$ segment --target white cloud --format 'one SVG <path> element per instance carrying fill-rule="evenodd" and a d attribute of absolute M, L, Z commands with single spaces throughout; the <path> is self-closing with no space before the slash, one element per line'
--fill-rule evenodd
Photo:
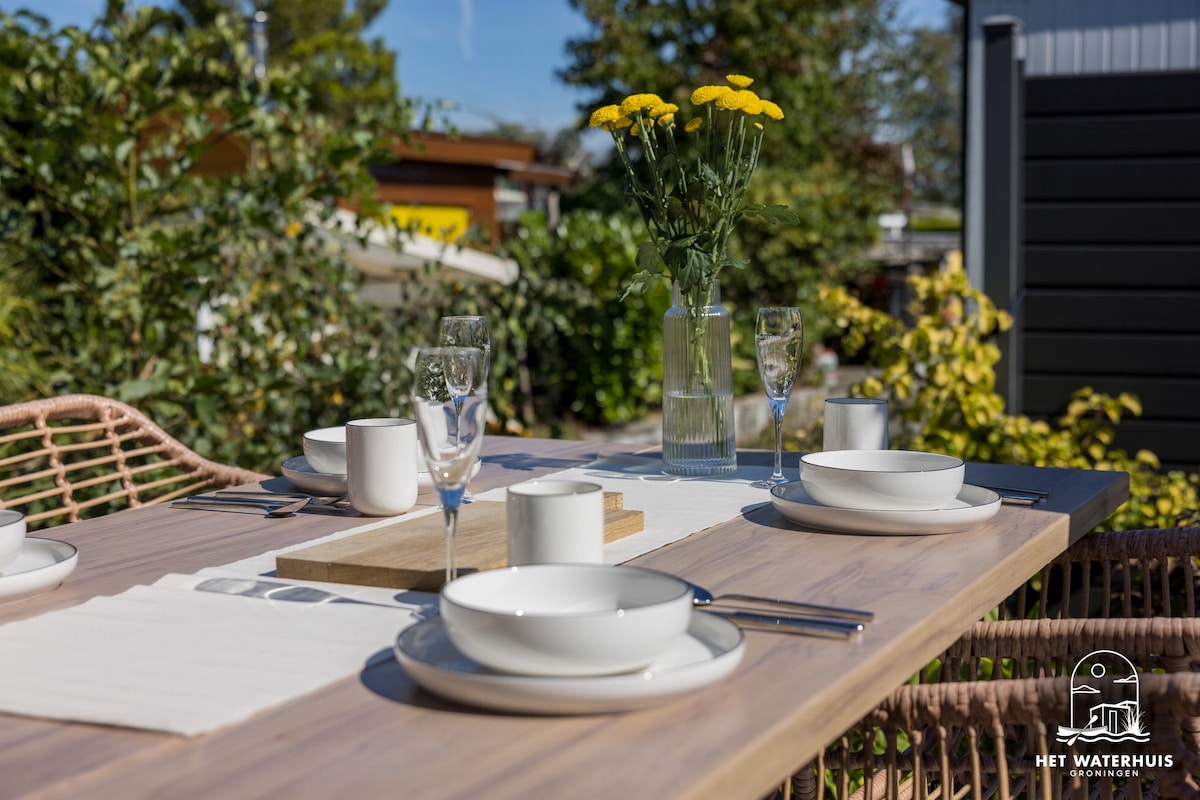
<path fill-rule="evenodd" d="M 459 0 L 460 11 L 459 42 L 460 51 L 464 60 L 469 61 L 473 60 L 472 38 L 474 23 L 473 0 Z"/>

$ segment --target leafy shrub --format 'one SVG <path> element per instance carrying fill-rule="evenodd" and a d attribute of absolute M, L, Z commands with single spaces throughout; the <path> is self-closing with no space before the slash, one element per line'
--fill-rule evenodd
<path fill-rule="evenodd" d="M 392 410 L 399 388 L 390 328 L 354 297 L 359 277 L 328 241 L 335 198 L 351 198 L 370 210 L 374 184 L 366 167 L 387 154 L 384 144 L 408 123 L 404 107 L 379 104 L 348 123 L 311 112 L 307 94 L 284 72 L 273 72 L 269 103 L 254 75 L 243 29 L 223 16 L 210 26 L 183 26 L 159 9 L 141 7 L 126 25 L 54 32 L 35 18 L 0 16 L 0 270 L 29 317 L 0 343 L 6 359 L 27 352 L 46 373 L 5 388 L 4 403 L 42 394 L 93 392 L 132 402 L 200 453 L 224 462 L 270 471 L 298 449 L 298 430 Z"/>
<path fill-rule="evenodd" d="M 1130 474 L 1132 498 L 1107 519 L 1100 529 L 1172 527 L 1200 522 L 1200 475 L 1175 471 L 1163 474 L 1157 457 L 1145 449 L 1132 455 L 1113 447 L 1114 427 L 1127 414 L 1141 414 L 1138 398 L 1126 393 L 1115 398 L 1084 387 L 1077 391 L 1057 424 L 1005 412 L 1003 399 L 995 391 L 995 366 L 1001 354 L 992 337 L 1010 327 L 1012 318 L 971 285 L 957 258 L 944 271 L 930 276 L 913 276 L 908 279 L 913 295 L 910 325 L 863 304 L 843 288 L 824 287 L 819 294 L 824 310 L 844 332 L 843 347 L 852 355 L 866 349 L 873 374 L 851 390 L 864 396 L 887 397 L 896 430 L 892 443 L 898 447 L 944 453 L 979 462 L 1124 471 Z"/>

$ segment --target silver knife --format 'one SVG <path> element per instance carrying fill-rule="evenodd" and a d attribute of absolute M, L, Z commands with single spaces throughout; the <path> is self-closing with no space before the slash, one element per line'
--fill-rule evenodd
<path fill-rule="evenodd" d="M 707 607 L 702 609 L 706 613 L 714 614 L 726 618 L 746 628 L 784 633 L 802 634 L 835 639 L 847 640 L 861 633 L 864 628 L 863 624 L 855 622 L 817 619 L 784 615 L 774 615 L 728 610 Z"/>

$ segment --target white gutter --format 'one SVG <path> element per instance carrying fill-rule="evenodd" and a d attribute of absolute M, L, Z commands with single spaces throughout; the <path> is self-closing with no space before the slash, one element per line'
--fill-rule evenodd
<path fill-rule="evenodd" d="M 335 211 L 337 224 L 329 226 L 343 251 L 344 256 L 374 282 L 399 282 L 429 265 L 433 265 L 435 278 L 439 280 L 491 281 L 510 286 L 518 278 L 519 268 L 514 260 L 501 258 L 485 252 L 447 243 L 419 234 L 396 235 L 378 223 L 370 226 L 365 247 L 353 236 L 340 232 L 357 230 L 358 214 L 346 209 Z"/>

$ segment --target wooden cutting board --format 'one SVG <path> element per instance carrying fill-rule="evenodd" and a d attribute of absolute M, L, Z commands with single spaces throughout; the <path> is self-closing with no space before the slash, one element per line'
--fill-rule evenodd
<path fill-rule="evenodd" d="M 284 578 L 323 581 L 437 592 L 444 582 L 445 562 L 445 534 L 443 513 L 433 514 L 402 521 L 351 536 L 277 556 L 277 576 Z M 477 501 L 461 507 L 458 514 L 456 550 L 460 573 L 501 567 L 507 564 L 506 509 L 504 502 Z M 610 542 L 640 531 L 645 527 L 643 511 L 624 509 L 622 494 L 605 491 L 605 541 Z"/>

